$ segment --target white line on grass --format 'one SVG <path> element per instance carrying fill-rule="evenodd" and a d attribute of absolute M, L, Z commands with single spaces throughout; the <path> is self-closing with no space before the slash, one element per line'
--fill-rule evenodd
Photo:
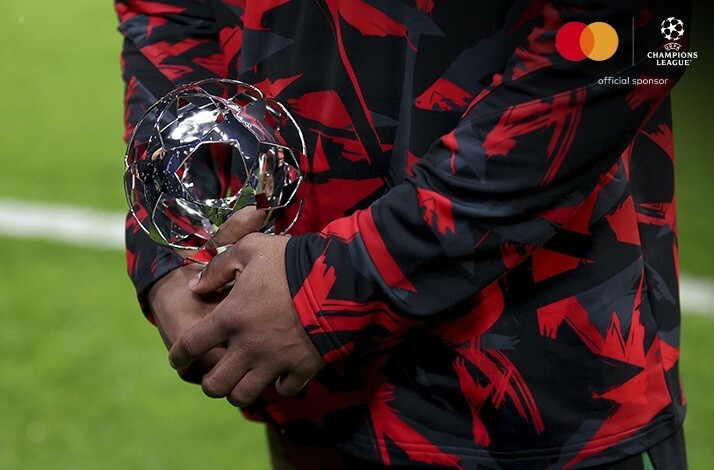
<path fill-rule="evenodd" d="M 714 317 L 714 280 L 705 278 L 696 278 L 686 275 L 680 275 L 680 300 L 682 310 L 707 316 Z"/>
<path fill-rule="evenodd" d="M 40 239 L 81 246 L 106 249 L 122 249 L 124 245 L 124 214 L 107 213 L 90 209 L 68 206 L 22 202 L 0 199 L 0 234 L 12 237 Z M 680 294 L 682 310 L 707 316 L 714 317 L 714 280 L 683 275 L 681 279 L 681 290 Z"/>
<path fill-rule="evenodd" d="M 0 200 L 0 234 L 12 237 L 40 239 L 53 241 L 75 245 L 106 249 L 115 249 L 123 247 L 124 231 L 124 215 L 114 213 L 110 214 L 90 209 L 67 206 L 33 203 L 5 200 Z"/>

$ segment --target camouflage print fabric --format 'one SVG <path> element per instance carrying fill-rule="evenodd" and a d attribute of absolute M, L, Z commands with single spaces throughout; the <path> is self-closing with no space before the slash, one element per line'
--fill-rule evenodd
<path fill-rule="evenodd" d="M 149 105 L 176 85 L 218 75 L 253 83 L 291 108 L 308 142 L 306 204 L 286 250 L 287 276 L 300 320 L 328 364 L 298 397 L 282 398 L 271 388 L 244 412 L 300 443 L 335 445 L 351 456 L 380 464 L 456 468 L 576 468 L 600 465 L 642 452 L 681 429 L 685 407 L 678 374 L 680 318 L 670 90 L 683 68 L 659 66 L 645 55 L 668 44 L 660 30 L 661 21 L 673 15 L 689 26 L 689 5 L 684 2 L 600 0 L 527 1 L 445 0 L 116 0 L 124 42 L 122 61 L 126 86 L 126 123 L 128 132 Z M 607 60 L 568 61 L 557 52 L 556 33 L 567 22 L 611 24 L 620 38 L 617 52 Z M 182 259 L 152 244 L 128 218 L 126 260 L 141 300 L 154 281 L 182 263 Z M 629 77 L 631 84 L 601 84 L 603 77 Z M 665 84 L 632 84 L 639 78 L 659 78 Z M 678 42 L 687 48 L 688 31 Z"/>

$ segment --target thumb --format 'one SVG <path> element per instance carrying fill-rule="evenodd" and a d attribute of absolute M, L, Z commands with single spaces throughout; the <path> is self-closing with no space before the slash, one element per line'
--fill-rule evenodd
<path fill-rule="evenodd" d="M 250 233 L 258 231 L 263 225 L 268 214 L 268 212 L 258 209 L 254 206 L 247 206 L 237 211 L 220 226 L 216 234 L 206 243 L 206 248 L 213 249 L 234 244 Z"/>
<path fill-rule="evenodd" d="M 235 251 L 229 250 L 217 256 L 198 274 L 188 281 L 188 287 L 198 294 L 206 294 L 218 290 L 234 281 L 238 273 L 242 271 L 243 266 L 238 257 Z"/>

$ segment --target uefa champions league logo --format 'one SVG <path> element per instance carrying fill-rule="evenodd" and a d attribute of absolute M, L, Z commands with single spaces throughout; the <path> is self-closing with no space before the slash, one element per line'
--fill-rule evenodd
<path fill-rule="evenodd" d="M 667 17 L 661 24 L 661 34 L 670 42 L 664 46 L 665 50 L 670 51 L 680 51 L 682 45 L 674 41 L 678 41 L 683 37 L 685 30 L 683 21 L 674 17 Z"/>
<path fill-rule="evenodd" d="M 663 37 L 667 42 L 662 45 L 659 50 L 647 52 L 647 58 L 655 61 L 655 66 L 674 67 L 685 67 L 690 65 L 692 61 L 698 58 L 698 52 L 686 50 L 685 46 L 688 42 L 685 37 L 685 27 L 684 20 L 671 16 L 663 20 L 660 25 L 660 31 Z M 633 61 L 634 59 L 634 49 L 633 51 Z"/>

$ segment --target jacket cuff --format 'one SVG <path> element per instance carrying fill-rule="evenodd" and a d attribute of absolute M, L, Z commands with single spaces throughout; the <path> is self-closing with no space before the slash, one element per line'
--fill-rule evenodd
<path fill-rule="evenodd" d="M 325 239 L 314 233 L 290 237 L 287 244 L 285 255 L 286 274 L 293 302 L 301 323 L 316 348 L 327 363 L 333 364 L 345 359 L 351 351 L 353 345 L 351 341 L 347 344 L 340 340 L 339 336 L 332 328 L 328 320 L 322 313 L 322 303 L 319 299 L 327 295 L 331 286 L 328 281 L 330 277 L 334 275 L 334 268 L 326 265 L 322 253 L 327 243 Z M 327 281 L 319 285 L 313 285 L 315 277 Z M 316 260 L 312 264 L 311 259 Z M 312 254 L 316 255 L 313 259 Z"/>
<path fill-rule="evenodd" d="M 170 250 L 151 241 L 147 235 L 137 228 L 137 231 L 127 230 L 126 237 L 126 257 L 128 274 L 135 288 L 141 309 L 148 320 L 154 323 L 153 316 L 148 301 L 148 294 L 154 283 L 174 269 L 185 265 L 185 260 Z"/>

